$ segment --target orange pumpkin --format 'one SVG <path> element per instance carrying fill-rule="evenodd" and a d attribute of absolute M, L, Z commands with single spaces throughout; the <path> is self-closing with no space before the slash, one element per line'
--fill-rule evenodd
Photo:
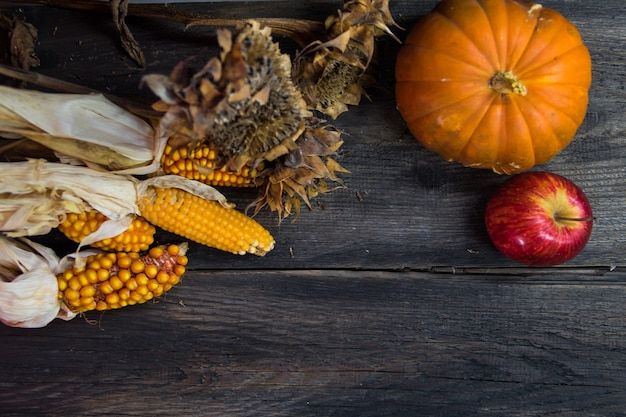
<path fill-rule="evenodd" d="M 499 173 L 514 174 L 545 162 L 569 145 L 585 116 L 591 79 L 591 58 L 576 27 L 559 13 L 532 3 L 512 0 L 443 0 L 412 28 L 397 57 L 396 68 L 396 97 L 398 109 L 412 133 L 422 145 L 451 161 L 457 161 L 472 167 L 487 168 Z"/>

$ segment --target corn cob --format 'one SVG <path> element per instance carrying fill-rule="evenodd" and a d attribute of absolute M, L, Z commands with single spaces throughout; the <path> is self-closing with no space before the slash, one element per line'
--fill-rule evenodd
<path fill-rule="evenodd" d="M 226 166 L 220 163 L 220 159 L 214 146 L 207 144 L 203 144 L 193 149 L 188 146 L 175 147 L 169 142 L 165 148 L 161 160 L 161 167 L 166 174 L 180 175 L 189 179 L 196 180 L 214 186 L 245 187 L 253 187 L 257 185 L 255 181 L 258 174 L 263 168 L 262 164 L 255 168 L 248 166 L 244 166 L 237 172 L 232 172 L 227 169 Z"/>
<path fill-rule="evenodd" d="M 140 304 L 162 295 L 178 283 L 186 268 L 187 260 L 185 253 L 187 249 L 187 244 L 163 246 L 152 247 L 148 253 L 142 256 L 135 252 L 110 252 L 89 256 L 86 260 L 86 267 L 69 269 L 57 275 L 59 297 L 71 310 L 78 313 L 93 310 L 106 310 L 119 308 L 129 305 Z"/>
<path fill-rule="evenodd" d="M 90 246 L 113 252 L 140 252 L 148 250 L 154 241 L 155 227 L 141 217 L 135 217 L 126 231 L 114 237 L 101 240 L 90 244 Z M 58 229 L 68 238 L 76 242 L 80 242 L 87 236 L 99 229 L 100 227 L 108 218 L 99 212 L 95 211 L 90 211 L 81 213 L 68 213 L 64 221 L 59 224 Z"/>
<path fill-rule="evenodd" d="M 226 208 L 220 202 L 202 198 L 182 189 L 154 187 L 148 190 L 138 201 L 138 206 L 142 216 L 151 223 L 163 229 L 199 243 L 215 248 L 240 255 L 251 253 L 262 256 L 273 249 L 275 241 L 269 232 L 260 224 L 246 215 L 232 208 Z"/>

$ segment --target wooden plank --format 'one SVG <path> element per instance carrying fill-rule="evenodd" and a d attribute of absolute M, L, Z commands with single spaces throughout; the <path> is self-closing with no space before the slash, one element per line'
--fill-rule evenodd
<path fill-rule="evenodd" d="M 380 40 L 380 86 L 370 91 L 371 101 L 365 100 L 332 123 L 343 131 L 345 140 L 339 160 L 352 173 L 342 176 L 347 187 L 316 198 L 311 213 L 305 210 L 296 222 L 286 221 L 279 225 L 275 213 L 263 212 L 256 218 L 273 232 L 278 242 L 275 251 L 262 259 L 232 256 L 201 247 L 192 249 L 197 268 L 420 268 L 441 265 L 468 266 L 514 266 L 492 248 L 483 226 L 484 205 L 493 191 L 505 178 L 484 170 L 473 170 L 448 162 L 425 150 L 412 138 L 395 108 L 393 67 L 399 44 L 388 38 Z M 623 109 L 626 100 L 623 85 L 625 52 L 616 46 L 626 42 L 626 6 L 620 0 L 601 3 L 580 1 L 546 1 L 543 5 L 558 9 L 579 27 L 590 49 L 594 62 L 593 82 L 587 118 L 572 144 L 553 160 L 538 168 L 560 173 L 572 179 L 586 191 L 595 209 L 595 230 L 587 249 L 570 265 L 579 266 L 602 266 L 623 265 L 626 248 L 626 222 L 621 210 L 626 204 L 626 169 L 622 161 L 625 151 Z M 147 73 L 168 73 L 177 62 L 197 53 L 213 56 L 216 52 L 212 29 L 198 28 L 183 31 L 181 25 L 148 18 L 129 18 L 129 25 L 146 54 L 148 67 L 143 71 L 126 59 L 117 42 L 117 36 L 108 16 L 43 7 L 23 8 L 23 15 L 40 28 L 40 41 L 37 52 L 42 62 L 40 72 L 102 91 L 124 96 L 154 99 L 146 88 L 139 88 L 141 76 Z M 283 2 L 279 9 L 266 2 L 243 3 L 239 5 L 214 3 L 179 6 L 187 10 L 230 17 L 257 16 L 285 16 L 320 19 L 338 8 L 341 2 Z M 393 17 L 407 29 L 434 5 L 434 1 L 398 1 L 391 5 Z M 226 194 L 243 209 L 254 199 L 257 191 L 225 190 Z M 72 250 L 57 234 L 43 241 L 66 252 Z M 294 45 L 281 39 L 287 51 L 295 52 Z M 174 239 L 169 234 L 161 234 L 161 240 Z"/>
<path fill-rule="evenodd" d="M 56 321 L 44 329 L 32 331 L 0 327 L 2 344 L 0 394 L 3 416 L 39 415 L 116 416 L 150 415 L 309 416 L 413 416 L 422 415 L 523 416 L 620 415 L 626 403 L 626 348 L 625 273 L 616 271 L 597 275 L 555 274 L 523 277 L 497 274 L 463 275 L 418 272 L 312 271 L 229 271 L 192 273 L 161 302 L 87 316 L 95 325 L 78 318 L 70 322 Z"/>
<path fill-rule="evenodd" d="M 56 320 L 44 329 L 28 330 L 0 326 L 0 414 L 4 416 L 57 415 L 94 416 L 251 416 L 432 416 L 436 415 L 517 416 L 623 415 L 626 406 L 625 237 L 626 170 L 622 160 L 626 153 L 623 116 L 626 4 L 621 1 L 547 0 L 543 4 L 561 11 L 579 27 L 595 61 L 588 115 L 573 144 L 542 168 L 573 178 L 589 195 L 597 217 L 591 242 L 578 259 L 559 269 L 518 269 L 493 249 L 483 228 L 482 211 L 489 195 L 504 178 L 489 172 L 462 168 L 422 149 L 409 134 L 395 108 L 393 66 L 399 45 L 388 38 L 380 41 L 380 87 L 369 92 L 371 97 L 333 122 L 346 135 L 339 161 L 352 171 L 344 177 L 347 187 L 315 198 L 313 210 L 279 225 L 273 213 L 263 212 L 257 218 L 275 234 L 278 247 L 265 258 L 239 257 L 192 245 L 189 255 L 191 272 L 162 301 L 66 322 Z M 128 23 L 147 54 L 148 68 L 139 70 L 120 50 L 112 23 L 107 16 L 52 8 L 5 5 L 4 10 L 15 10 L 40 29 L 40 72 L 102 91 L 129 97 L 153 99 L 147 89 L 138 87 L 141 76 L 150 72 L 166 73 L 180 60 L 197 53 L 216 53 L 212 29 L 189 29 L 148 18 L 131 18 Z M 341 1 L 274 1 L 180 6 L 188 10 L 225 16 L 288 16 L 320 19 L 341 6 Z M 392 1 L 392 14 L 405 29 L 433 7 L 435 0 Z M 241 209 L 256 196 L 254 190 L 225 190 Z M 74 248 L 55 233 L 40 239 L 64 254 Z M 178 239 L 161 231 L 159 242 Z M 292 54 L 297 47 L 285 41 L 285 49 Z"/>

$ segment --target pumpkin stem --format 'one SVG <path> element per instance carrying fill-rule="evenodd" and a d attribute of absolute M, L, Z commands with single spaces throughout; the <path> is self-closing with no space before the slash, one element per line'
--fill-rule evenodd
<path fill-rule="evenodd" d="M 489 82 L 489 86 L 497 92 L 497 93 L 505 95 L 512 94 L 516 94 L 524 96 L 527 94 L 527 90 L 523 83 L 512 73 L 509 71 L 500 71 L 493 75 Z"/>

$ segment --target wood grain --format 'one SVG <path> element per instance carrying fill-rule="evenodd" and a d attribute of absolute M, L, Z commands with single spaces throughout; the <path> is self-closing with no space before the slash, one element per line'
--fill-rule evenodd
<path fill-rule="evenodd" d="M 335 271 L 313 270 L 309 271 L 225 271 L 192 273 L 160 303 L 86 316 L 97 325 L 78 319 L 68 322 L 56 322 L 36 332 L 0 327 L 3 345 L 0 363 L 3 374 L 0 393 L 3 415 L 117 415 L 179 415 L 364 416 L 471 415 L 475 416 L 620 415 L 625 403 L 623 387 L 626 380 L 625 273 L 615 272 L 580 277 L 571 273 L 527 276 L 487 275 L 476 276 L 414 272 Z"/>
<path fill-rule="evenodd" d="M 506 177 L 449 163 L 417 145 L 394 107 L 394 61 L 400 45 L 388 38 L 380 41 L 380 80 L 368 99 L 331 122 L 343 132 L 345 142 L 337 160 L 352 172 L 342 176 L 347 187 L 316 197 L 311 211 L 304 211 L 296 221 L 278 222 L 274 213 L 262 212 L 256 218 L 274 233 L 278 247 L 265 257 L 239 257 L 192 244 L 189 254 L 191 272 L 162 301 L 66 322 L 56 320 L 44 329 L 26 330 L 0 326 L 0 416 L 359 416 L 623 416 L 626 409 L 626 259 L 626 188 L 624 107 L 626 103 L 626 4 L 622 1 L 546 0 L 542 4 L 560 11 L 579 27 L 593 58 L 593 79 L 587 116 L 571 146 L 540 168 L 566 175 L 585 190 L 595 210 L 594 234 L 581 256 L 561 268 L 521 269 L 492 248 L 483 226 L 483 209 L 490 194 Z M 40 38 L 37 48 L 41 73 L 112 94 L 135 99 L 155 99 L 139 82 L 144 73 L 168 73 L 175 64 L 191 55 L 211 56 L 217 52 L 213 28 L 183 29 L 179 24 L 141 17 L 129 18 L 129 26 L 146 53 L 147 68 L 139 69 L 123 54 L 109 16 L 54 8 L 0 3 L 1 11 L 18 13 L 39 28 Z M 190 11 L 225 17 L 290 17 L 320 19 L 342 6 L 339 0 L 256 2 L 175 5 Z M 435 0 L 391 1 L 392 16 L 406 29 L 435 5 Z M 39 239 L 64 255 L 75 247 L 54 232 Z M 256 196 L 255 190 L 224 190 L 241 210 Z M 293 54 L 298 47 L 281 38 L 283 50 Z M 180 239 L 160 230 L 159 243 Z M 395 31 L 402 40 L 406 31 Z"/>
<path fill-rule="evenodd" d="M 276 250 L 263 259 L 240 258 L 197 247 L 198 268 L 416 268 L 437 265 L 478 266 L 514 266 L 493 249 L 484 230 L 483 208 L 491 193 L 505 178 L 484 170 L 474 170 L 443 161 L 439 156 L 425 150 L 412 138 L 395 108 L 393 66 L 399 44 L 388 38 L 380 40 L 380 85 L 370 91 L 370 97 L 331 123 L 343 131 L 345 140 L 339 160 L 352 173 L 342 176 L 347 187 L 315 199 L 312 212 L 305 211 L 295 223 L 288 221 L 279 223 L 274 213 L 263 212 L 256 218 L 272 231 L 278 242 Z M 590 3 L 570 1 L 543 3 L 558 9 L 578 25 L 592 53 L 594 69 L 588 116 L 572 144 L 551 161 L 537 168 L 553 171 L 569 177 L 585 190 L 593 205 L 596 219 L 594 233 L 588 247 L 571 265 L 623 265 L 626 248 L 626 222 L 619 212 L 626 203 L 626 168 L 618 156 L 626 154 L 624 137 L 623 108 L 626 98 L 622 83 L 625 71 L 619 65 L 626 58 L 622 49 L 614 47 L 625 42 L 626 7 L 617 1 L 612 6 L 610 19 L 603 19 L 607 12 Z M 183 32 L 180 25 L 147 18 L 131 19 L 133 33 L 145 50 L 148 67 L 141 70 L 125 59 L 116 42 L 116 35 L 107 16 L 39 7 L 24 12 L 40 26 L 39 56 L 42 62 L 40 72 L 101 91 L 133 98 L 153 99 L 146 88 L 140 88 L 140 77 L 147 73 L 168 73 L 177 62 L 195 54 L 216 54 L 212 28 L 193 28 Z M 254 16 L 265 17 L 273 15 L 314 18 L 337 8 L 338 2 L 285 2 L 278 10 L 265 2 L 254 2 L 240 7 L 216 3 L 188 6 L 189 10 L 231 17 Z M 420 16 L 429 11 L 434 1 L 396 2 L 391 8 L 398 23 L 408 29 Z M 255 198 L 256 191 L 225 190 L 226 195 L 243 209 Z M 61 246 L 58 235 L 47 241 Z M 284 41 L 285 49 L 292 52 L 293 45 Z M 164 240 L 172 237 L 162 234 Z"/>

